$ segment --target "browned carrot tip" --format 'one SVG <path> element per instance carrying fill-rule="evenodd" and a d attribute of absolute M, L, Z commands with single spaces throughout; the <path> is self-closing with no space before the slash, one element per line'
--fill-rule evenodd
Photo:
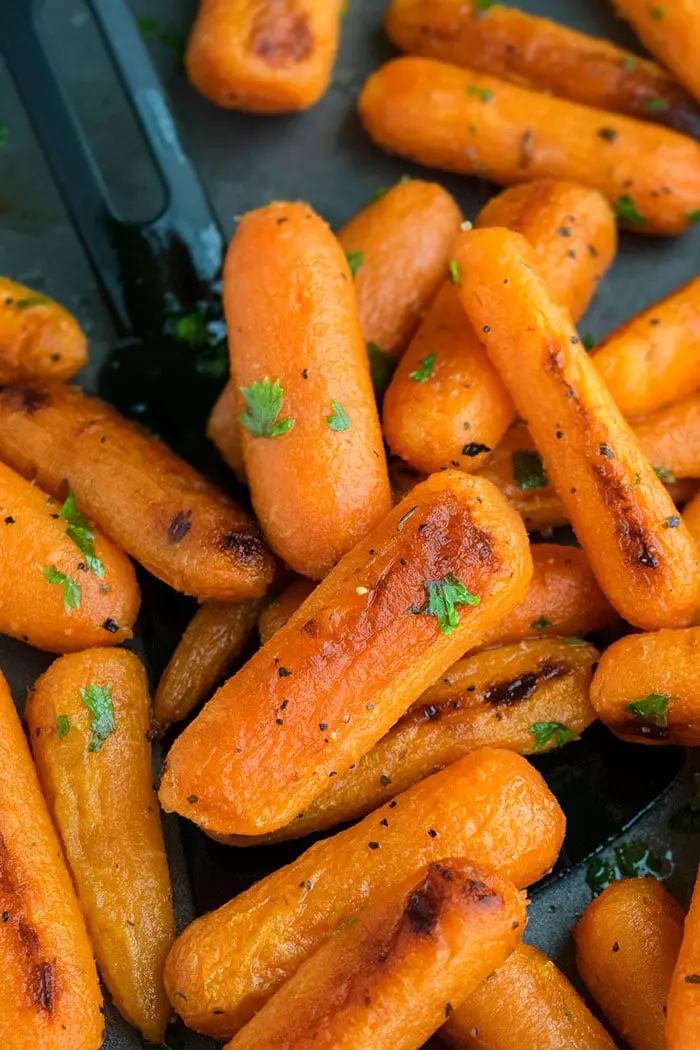
<path fill-rule="evenodd" d="M 631 623 L 646 629 L 680 626 L 690 621 L 700 597 L 700 567 L 695 546 L 663 485 L 642 452 L 583 347 L 566 313 L 553 301 L 538 273 L 533 255 L 523 236 L 506 230 L 484 229 L 462 233 L 454 252 L 464 277 L 459 289 L 465 309 L 529 429 L 599 583 L 614 608 Z"/>
<path fill-rule="evenodd" d="M 4 1048 L 50 1048 L 54 1050 L 100 1050 L 103 1037 L 102 997 L 87 932 L 54 826 L 42 794 L 24 732 L 4 678 L 0 673 L 0 916 L 0 975 L 3 990 L 0 1000 L 0 1044 Z"/>
<path fill-rule="evenodd" d="M 535 881 L 551 867 L 562 844 L 564 816 L 538 772 L 523 758 L 508 751 L 482 748 L 422 782 L 350 828 L 316 844 L 295 861 L 267 877 L 218 910 L 193 922 L 175 943 L 166 963 L 165 982 L 172 1004 L 188 1026 L 219 1038 L 234 1035 L 309 956 L 364 907 L 369 905 L 390 886 L 399 884 L 422 866 L 449 856 L 463 856 L 470 862 L 500 873 L 520 887 Z"/>
<path fill-rule="evenodd" d="M 250 0 L 239 0 L 233 5 L 227 0 L 203 0 L 189 40 L 185 60 L 189 80 L 201 94 L 220 106 L 262 113 L 277 113 L 307 109 L 320 99 L 328 86 L 339 41 L 342 0 L 295 0 L 294 8 Z"/>
<path fill-rule="evenodd" d="M 649 3 L 642 0 L 612 0 L 619 13 L 629 21 L 644 45 L 669 68 L 698 100 L 700 96 L 700 73 L 698 69 L 695 46 L 700 28 L 700 6 L 696 0 L 687 0 L 683 3 Z"/>
<path fill-rule="evenodd" d="M 632 231 L 653 234 L 677 234 L 689 228 L 700 209 L 700 146 L 688 138 L 661 127 L 528 90 L 494 77 L 424 58 L 403 57 L 390 62 L 369 78 L 358 102 L 361 120 L 373 140 L 389 151 L 436 168 L 481 176 L 504 185 L 545 177 L 569 180 L 601 191 L 614 206 L 619 219 Z"/>
<path fill-rule="evenodd" d="M 693 97 L 658 64 L 639 57 L 605 40 L 586 35 L 561 24 L 500 4 L 483 5 L 473 0 L 392 0 L 385 16 L 386 29 L 393 42 L 404 51 L 479 70 L 528 87 L 597 108 L 663 124 L 696 138 L 700 136 L 700 110 Z M 648 4 L 642 17 L 648 22 Z"/>
<path fill-rule="evenodd" d="M 36 383 L 0 389 L 0 458 L 25 477 L 33 479 L 55 498 L 65 498 L 67 485 L 75 494 L 77 507 L 149 571 L 174 588 L 202 599 L 237 601 L 262 595 L 273 578 L 274 562 L 251 518 L 222 492 L 160 442 L 102 402 L 62 383 Z"/>
<path fill-rule="evenodd" d="M 482 983 L 450 1017 L 440 1030 L 440 1040 L 456 1050 L 550 1050 L 554 1047 L 570 1050 L 615 1050 L 615 1045 L 606 1031 L 591 1013 L 580 996 L 566 978 L 544 954 L 530 945 L 521 944 L 513 952 L 503 966 Z"/>
<path fill-rule="evenodd" d="M 666 1028 L 667 1050 L 695 1050 L 700 1040 L 700 1006 L 697 991 L 700 980 L 700 871 L 699 871 L 690 907 L 684 926 L 683 936 L 676 964 L 673 973 L 667 1001 L 667 1024 Z"/>
<path fill-rule="evenodd" d="M 241 483 L 247 484 L 240 429 L 238 421 L 242 409 L 234 382 L 229 381 L 214 405 L 209 418 L 207 428 L 207 435 L 214 444 L 224 460 Z"/>
<path fill-rule="evenodd" d="M 608 648 L 602 657 L 591 687 L 591 701 L 599 718 L 623 739 L 654 744 L 676 743 L 690 746 L 700 744 L 700 626 L 676 630 L 664 630 L 648 634 L 632 635 L 621 639 Z"/>
<path fill-rule="evenodd" d="M 0 383 L 5 384 L 44 379 L 69 379 L 87 362 L 87 341 L 76 320 L 70 313 L 53 300 L 5 277 L 0 277 Z"/>

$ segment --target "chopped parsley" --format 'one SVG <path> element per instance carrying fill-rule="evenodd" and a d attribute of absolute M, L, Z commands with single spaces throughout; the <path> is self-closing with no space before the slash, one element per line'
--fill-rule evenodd
<path fill-rule="evenodd" d="M 330 429 L 336 432 L 343 432 L 351 429 L 352 423 L 350 418 L 341 404 L 335 400 L 331 402 L 333 412 L 325 417 Z"/>
<path fill-rule="evenodd" d="M 649 112 L 663 112 L 669 108 L 669 104 L 667 100 L 661 97 L 657 97 L 650 100 L 647 107 Z"/>
<path fill-rule="evenodd" d="M 651 693 L 644 697 L 625 705 L 625 711 L 646 722 L 662 728 L 668 727 L 668 719 L 670 694 Z"/>
<path fill-rule="evenodd" d="M 614 206 L 616 215 L 619 220 L 635 226 L 646 225 L 647 219 L 638 212 L 636 205 L 633 199 L 630 195 L 623 195 L 617 199 Z"/>
<path fill-rule="evenodd" d="M 648 845 L 638 840 L 631 841 L 614 846 L 611 856 L 595 856 L 589 862 L 586 875 L 586 881 L 593 895 L 597 896 L 613 882 L 621 879 L 650 876 L 660 879 L 668 878 L 673 868 L 670 851 L 660 854 L 656 852 Z"/>
<path fill-rule="evenodd" d="M 438 621 L 440 629 L 444 635 L 451 635 L 460 622 L 457 607 L 474 606 L 480 604 L 480 598 L 470 593 L 460 582 L 454 574 L 450 573 L 441 580 L 425 581 L 423 585 L 427 595 L 426 601 L 423 606 L 411 608 L 412 613 L 435 616 Z"/>
<path fill-rule="evenodd" d="M 591 351 L 595 345 L 595 341 L 593 337 L 590 333 L 582 335 L 581 340 L 582 345 L 587 352 Z"/>
<path fill-rule="evenodd" d="M 697 209 L 686 213 L 686 218 L 691 224 L 700 223 L 700 209 Z"/>
<path fill-rule="evenodd" d="M 82 701 L 91 714 L 91 738 L 88 745 L 88 752 L 99 752 L 104 742 L 116 729 L 112 699 L 112 685 L 108 683 L 101 685 L 92 682 L 87 689 L 80 689 Z"/>
<path fill-rule="evenodd" d="M 656 21 L 660 21 L 663 20 L 666 14 L 666 10 L 664 8 L 657 6 L 650 6 L 649 13 L 652 19 Z"/>
<path fill-rule="evenodd" d="M 65 715 L 59 714 L 56 721 L 57 725 L 57 732 L 58 736 L 61 741 L 68 735 L 71 727 L 70 719 Z"/>
<path fill-rule="evenodd" d="M 96 557 L 94 544 L 95 534 L 84 515 L 77 510 L 74 492 L 69 491 L 68 497 L 59 512 L 60 517 L 67 522 L 67 536 L 75 545 L 84 557 L 89 569 L 101 580 L 104 576 L 104 565 L 101 560 Z"/>
<path fill-rule="evenodd" d="M 513 479 L 521 490 L 528 490 L 546 487 L 549 483 L 541 454 L 535 450 L 517 450 L 512 453 L 513 473 Z"/>
<path fill-rule="evenodd" d="M 490 89 L 481 88 L 475 85 L 470 85 L 467 89 L 467 94 L 478 96 L 485 102 L 489 101 L 493 98 L 494 92 Z"/>
<path fill-rule="evenodd" d="M 672 484 L 676 482 L 676 477 L 670 469 L 665 467 L 655 467 L 654 470 L 659 479 L 666 484 Z"/>
<path fill-rule="evenodd" d="M 552 721 L 553 722 L 538 722 L 529 727 L 528 732 L 535 737 L 535 751 L 539 752 L 554 738 L 555 747 L 559 748 L 568 742 L 577 740 L 578 736 L 564 724 Z"/>
<path fill-rule="evenodd" d="M 436 359 L 436 355 L 433 351 L 425 357 L 420 363 L 419 368 L 410 373 L 410 378 L 420 383 L 425 383 L 433 374 Z"/>
<path fill-rule="evenodd" d="M 404 514 L 400 520 L 397 525 L 397 532 L 400 532 L 404 526 L 417 510 L 418 506 L 416 505 Z"/>
<path fill-rule="evenodd" d="M 289 432 L 294 427 L 294 420 L 288 417 L 282 420 L 278 419 L 282 408 L 283 398 L 283 390 L 278 379 L 272 384 L 268 376 L 261 382 L 255 382 L 249 387 L 240 388 L 246 404 L 245 410 L 238 422 L 249 430 L 254 437 L 269 438 L 276 438 Z"/>
<path fill-rule="evenodd" d="M 15 301 L 14 305 L 16 309 L 22 311 L 31 309 L 38 306 L 45 305 L 48 303 L 48 299 L 40 294 L 34 294 Z"/>
<path fill-rule="evenodd" d="M 457 260 L 452 258 L 449 263 L 449 269 L 450 279 L 453 285 L 460 286 L 462 282 L 461 272 Z"/>
<path fill-rule="evenodd" d="M 192 345 L 202 345 L 207 339 L 207 318 L 205 312 L 200 310 L 195 312 L 184 314 L 172 320 L 170 325 L 173 336 L 179 341 Z"/>
<path fill-rule="evenodd" d="M 625 58 L 622 65 L 624 69 L 629 71 L 633 71 L 637 69 L 639 60 L 632 56 L 630 56 Z"/>
<path fill-rule="evenodd" d="M 349 268 L 352 276 L 355 277 L 358 271 L 364 262 L 365 256 L 364 252 L 358 251 L 351 251 L 346 252 L 346 256 Z"/>
<path fill-rule="evenodd" d="M 544 630 L 552 627 L 552 621 L 545 616 L 541 616 L 536 620 L 531 623 L 531 627 L 538 630 Z"/>
<path fill-rule="evenodd" d="M 65 574 L 59 571 L 55 565 L 42 567 L 41 571 L 46 577 L 48 583 L 63 586 L 63 599 L 65 612 L 69 613 L 74 609 L 79 609 L 81 604 L 81 587 L 77 582 Z"/>
<path fill-rule="evenodd" d="M 571 646 L 576 646 L 587 645 L 588 643 L 586 640 L 576 636 L 560 636 L 559 639 L 563 644 Z"/>
<path fill-rule="evenodd" d="M 370 368 L 370 372 L 376 400 L 381 402 L 392 379 L 396 366 L 396 360 L 386 353 L 376 343 L 370 342 L 366 345 Z"/>
<path fill-rule="evenodd" d="M 496 2 L 496 0 L 474 0 L 474 6 L 477 12 L 482 13 L 488 11 Z"/>

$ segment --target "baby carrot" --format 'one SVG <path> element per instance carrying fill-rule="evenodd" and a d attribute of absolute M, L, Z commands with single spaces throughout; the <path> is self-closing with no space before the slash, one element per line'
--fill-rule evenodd
<path fill-rule="evenodd" d="M 700 870 L 699 870 L 689 911 L 685 921 L 681 946 L 671 980 L 667 1002 L 667 1024 L 666 1028 L 667 1050 L 695 1050 L 700 1039 L 700 997 L 697 992 L 700 981 Z"/>
<path fill-rule="evenodd" d="M 317 585 L 313 581 L 302 578 L 298 578 L 278 596 L 265 605 L 260 614 L 258 622 L 258 627 L 261 645 L 264 645 L 279 629 L 283 627 L 300 606 L 313 591 Z"/>
<path fill-rule="evenodd" d="M 662 480 L 671 481 L 678 478 L 700 478 L 700 393 L 695 393 L 683 400 L 657 410 L 642 419 L 633 422 L 632 427 L 640 447 Z"/>
<path fill-rule="evenodd" d="M 229 381 L 214 405 L 208 420 L 207 435 L 214 444 L 224 460 L 241 483 L 246 484 L 245 469 L 240 428 L 238 421 L 242 409 L 235 384 Z"/>
<path fill-rule="evenodd" d="M 185 60 L 188 77 L 195 88 L 208 99 L 220 106 L 262 113 L 277 113 L 307 109 L 319 100 L 328 87 L 339 41 L 342 0 L 295 0 L 294 4 L 262 3 L 257 0 L 239 0 L 233 5 L 227 0 L 202 0 L 188 43 Z"/>
<path fill-rule="evenodd" d="M 528 87 L 597 108 L 663 124 L 696 138 L 700 137 L 700 109 L 690 94 L 657 63 L 634 55 L 605 40 L 592 37 L 548 19 L 537 17 L 512 7 L 495 3 L 483 4 L 473 0 L 392 0 L 385 16 L 386 29 L 393 42 L 404 51 L 479 70 Z"/>
<path fill-rule="evenodd" d="M 630 635 L 619 640 L 605 650 L 591 686 L 591 701 L 599 718 L 620 737 L 633 742 L 682 744 L 692 746 L 700 743 L 700 627 Z"/>
<path fill-rule="evenodd" d="M 688 229 L 700 208 L 700 146 L 688 138 L 661 127 L 537 93 L 496 78 L 424 58 L 403 57 L 390 62 L 369 78 L 359 99 L 360 116 L 368 133 L 381 147 L 425 165 L 483 177 L 504 185 L 545 177 L 570 180 L 600 190 L 614 206 L 618 216 L 632 230 L 643 233 L 676 234 Z"/>
<path fill-rule="evenodd" d="M 522 235 L 503 230 L 485 229 L 462 233 L 454 252 L 464 277 L 460 291 L 467 315 L 484 340 L 486 349 L 529 428 L 598 581 L 614 608 L 629 622 L 646 629 L 680 626 L 690 621 L 700 597 L 700 567 L 694 545 L 662 483 L 641 452 L 629 428 L 588 357 L 566 313 L 552 299 L 537 272 L 531 251 Z"/>
<path fill-rule="evenodd" d="M 589 904 L 574 931 L 577 968 L 589 991 L 609 1021 L 633 1050 L 665 1050 L 666 999 L 683 934 L 684 913 L 680 905 L 656 878 L 648 877 L 614 882 Z"/>
<path fill-rule="evenodd" d="M 217 834 L 260 834 L 283 826 L 383 736 L 418 696 L 465 650 L 473 647 L 522 599 L 533 571 L 529 546 L 522 522 L 492 486 L 474 477 L 447 471 L 420 484 L 319 585 L 289 622 L 219 691 L 171 747 L 161 783 L 160 798 L 166 811 L 176 811 Z"/>
<path fill-rule="evenodd" d="M 87 362 L 87 341 L 76 320 L 70 313 L 53 300 L 5 277 L 0 277 L 0 384 L 46 379 L 69 379 Z"/>
<path fill-rule="evenodd" d="M 682 515 L 685 526 L 689 531 L 696 543 L 700 544 L 700 492 L 698 492 L 685 507 Z"/>
<path fill-rule="evenodd" d="M 233 1035 L 318 948 L 389 887 L 396 885 L 429 862 L 455 855 L 506 876 L 518 887 L 528 885 L 548 871 L 559 853 L 564 829 L 564 815 L 538 772 L 525 759 L 508 751 L 482 748 L 413 787 L 351 828 L 316 843 L 296 860 L 262 880 L 224 906 L 192 923 L 175 943 L 166 962 L 165 981 L 173 1005 L 188 1026 L 219 1038 Z"/>
<path fill-rule="evenodd" d="M 620 15 L 629 21 L 644 45 L 669 68 L 696 98 L 700 98 L 700 76 L 695 45 L 700 31 L 700 2 L 696 0 L 656 4 L 637 0 L 613 0 L 614 5 Z"/>
<path fill-rule="evenodd" d="M 514 951 L 503 966 L 481 983 L 440 1029 L 440 1039 L 454 1050 L 553 1050 L 616 1050 L 612 1039 L 591 1013 L 580 996 L 566 978 L 544 954 L 530 945 L 521 944 Z"/>
<path fill-rule="evenodd" d="M 273 576 L 274 562 L 251 518 L 218 489 L 156 439 L 103 403 L 59 382 L 0 388 L 0 458 L 25 477 L 33 479 L 55 498 L 65 495 L 66 482 L 75 494 L 77 506 L 117 543 L 153 574 L 177 590 L 205 599 L 237 601 L 263 595 Z"/>
<path fill-rule="evenodd" d="M 7 1050 L 100 1050 L 103 1034 L 102 997 L 87 932 L 54 826 L 42 794 L 24 732 L 5 681 L 0 673 L 0 955 L 0 1044 Z"/>
<path fill-rule="evenodd" d="M 232 378 L 247 403 L 240 421 L 245 463 L 253 505 L 273 550 L 295 571 L 314 578 L 323 577 L 390 509 L 390 490 L 381 432 L 363 336 L 360 328 L 354 285 L 346 257 L 328 226 L 303 203 L 274 203 L 244 216 L 228 249 L 224 273 L 224 302 L 229 335 Z"/>

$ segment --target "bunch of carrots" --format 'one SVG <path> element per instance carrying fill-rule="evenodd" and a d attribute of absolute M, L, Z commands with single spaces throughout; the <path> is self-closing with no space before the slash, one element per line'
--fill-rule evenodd
<path fill-rule="evenodd" d="M 490 0 L 392 0 L 385 19 L 390 38 L 406 52 L 370 77 L 359 102 L 362 122 L 380 146 L 427 165 L 482 176 L 507 185 L 470 223 L 440 185 L 407 178 L 381 193 L 335 235 L 307 203 L 272 202 L 240 219 L 223 271 L 231 379 L 212 411 L 208 434 L 250 494 L 252 515 L 155 438 L 67 381 L 86 363 L 87 343 L 75 319 L 56 303 L 6 278 L 0 285 L 0 632 L 59 656 L 26 697 L 27 738 L 0 674 L 0 1046 L 7 1050 L 99 1050 L 103 1037 L 102 979 L 120 1013 L 152 1043 L 161 1043 L 173 1011 L 198 1032 L 229 1040 L 230 1050 L 417 1050 L 433 1035 L 457 1050 L 615 1050 L 613 1039 L 554 963 L 524 942 L 528 887 L 552 869 L 563 843 L 565 815 L 527 756 L 574 743 L 595 719 L 639 745 L 700 744 L 700 457 L 700 277 L 640 314 L 594 348 L 575 329 L 616 254 L 618 220 L 637 233 L 680 234 L 700 219 L 700 1 L 661 5 L 615 0 L 661 65 Z M 648 878 L 613 884 L 587 908 L 574 932 L 578 972 L 612 1029 L 634 1050 L 696 1050 L 700 1045 L 700 877 L 688 916 L 658 881 Z M 268 112 L 307 108 L 329 84 L 340 28 L 342 0 L 300 0 L 297 4 L 204 0 L 188 46 L 187 67 L 194 86 L 218 104 Z M 295 839 L 348 824 L 177 936 L 159 806 L 237 848 Z M 144 667 L 129 649 L 141 599 L 132 562 L 200 603 L 151 699 Z M 152 783 L 151 739 L 187 719 L 164 764 L 157 796 Z M 573 526 L 579 548 L 529 540 L 563 523 Z M 613 624 L 620 638 L 601 654 L 586 638 Z M 377 397 L 372 369 L 393 377 Z M 261 646 L 240 665 L 256 632 Z"/>

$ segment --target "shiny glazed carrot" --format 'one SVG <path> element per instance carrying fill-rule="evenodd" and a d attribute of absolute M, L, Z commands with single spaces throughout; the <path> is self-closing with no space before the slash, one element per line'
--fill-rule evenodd
<path fill-rule="evenodd" d="M 687 396 L 700 388 L 700 278 L 696 278 L 663 300 L 646 309 L 598 344 L 592 358 L 623 414 L 628 417 L 642 416 Z"/>
<path fill-rule="evenodd" d="M 252 634 L 257 622 L 261 602 L 256 600 L 239 603 L 207 602 L 201 605 L 188 625 L 159 682 L 153 705 L 153 720 L 159 731 L 184 718 L 207 697 L 218 683 L 230 672 Z"/>
<path fill-rule="evenodd" d="M 524 758 L 504 750 L 481 749 L 415 786 L 353 827 L 315 844 L 294 862 L 265 878 L 221 908 L 193 922 L 176 941 L 166 963 L 165 980 L 172 1004 L 189 1026 L 220 1038 L 233 1035 L 307 959 L 354 915 L 392 885 L 396 885 L 428 863 L 450 856 L 463 856 L 470 862 L 498 872 L 522 888 L 549 871 L 560 849 L 564 830 L 564 816 L 540 775 Z"/>
<path fill-rule="evenodd" d="M 0 389 L 0 458 L 24 476 L 33 479 L 55 498 L 64 495 L 66 484 L 74 491 L 79 508 L 151 573 L 174 588 L 202 599 L 237 601 L 262 595 L 272 578 L 274 563 L 251 518 L 211 483 L 159 441 L 103 403 L 61 383 L 41 383 Z"/>
<path fill-rule="evenodd" d="M 402 886 L 393 887 L 324 945 L 305 963 L 228 1045 L 227 1050 L 258 1050 L 266 1046 L 289 1050 L 312 1050 L 320 1045 L 345 1050 L 418 1050 L 443 1021 L 446 1014 L 504 962 L 521 939 L 526 919 L 524 895 L 503 877 L 468 866 L 457 859 L 431 865 Z"/>
<path fill-rule="evenodd" d="M 133 568 L 128 558 L 103 536 L 97 534 L 70 497 L 63 506 L 0 462 L 0 632 L 53 652 L 70 652 L 94 646 L 118 644 L 131 637 L 140 604 L 140 595 Z"/>
<path fill-rule="evenodd" d="M 685 525 L 696 542 L 700 545 L 700 491 L 691 500 L 684 509 L 682 517 Z"/>
<path fill-rule="evenodd" d="M 150 700 L 144 668 L 135 654 L 124 650 L 95 649 L 58 659 L 38 681 L 28 697 L 26 711 L 31 743 L 41 785 L 61 839 L 102 976 L 118 1009 L 149 1041 L 162 1042 L 171 1010 L 161 981 L 165 958 L 175 936 L 170 880 L 152 774 L 150 743 L 148 739 Z"/>
<path fill-rule="evenodd" d="M 55 301 L 5 277 L 0 277 L 0 384 L 45 379 L 68 379 L 87 363 L 87 341 L 75 318 Z"/>
<path fill-rule="evenodd" d="M 621 738 L 639 743 L 673 743 L 691 746 L 700 744 L 700 626 L 675 630 L 664 630 L 652 633 L 631 635 L 617 641 L 606 650 L 602 657 L 591 687 L 591 701 L 599 718 Z"/>
<path fill-rule="evenodd" d="M 448 271 L 450 245 L 461 228 L 462 215 L 452 196 L 438 184 L 405 178 L 361 211 L 338 232 L 338 239 L 353 267 L 360 320 L 365 340 L 392 357 L 402 354 L 422 315 L 442 284 Z"/>
<path fill-rule="evenodd" d="M 594 368 L 565 312 L 552 299 L 536 271 L 531 251 L 522 235 L 503 230 L 483 229 L 462 234 L 454 253 L 465 276 L 460 289 L 465 309 L 530 430 L 603 592 L 617 611 L 632 624 L 648 629 L 678 626 L 688 623 L 700 598 L 700 566 L 692 539 L 677 515 L 675 507 Z"/>
<path fill-rule="evenodd" d="M 286 624 L 293 614 L 313 591 L 317 585 L 313 581 L 302 578 L 298 578 L 278 596 L 265 605 L 260 614 L 258 622 L 258 627 L 261 645 L 265 645 L 276 632 Z"/>
<path fill-rule="evenodd" d="M 700 982 L 700 871 L 699 871 L 689 911 L 685 921 L 682 942 L 672 977 L 667 1000 L 667 1023 L 666 1030 L 667 1050 L 695 1050 L 700 1039 L 700 1003 L 698 993 Z"/>
<path fill-rule="evenodd" d="M 423 164 L 446 170 L 481 176 L 504 185 L 545 177 L 578 182 L 602 192 L 615 207 L 619 218 L 634 232 L 675 235 L 689 228 L 700 205 L 700 145 L 673 131 L 531 91 L 496 78 L 424 58 L 403 57 L 390 62 L 369 78 L 359 99 L 360 117 L 371 138 L 385 149 Z"/>
<path fill-rule="evenodd" d="M 533 571 L 528 541 L 521 521 L 492 486 L 466 474 L 448 472 L 433 476 L 414 489 L 328 576 L 282 629 L 212 699 L 172 746 L 162 778 L 159 797 L 166 811 L 176 811 L 216 834 L 261 834 L 285 825 L 384 735 L 416 698 L 464 651 L 475 646 L 522 599 Z"/>
<path fill-rule="evenodd" d="M 295 571 L 313 578 L 323 577 L 390 509 L 390 491 L 383 444 L 364 340 L 360 328 L 354 285 L 346 257 L 327 225 L 304 203 L 274 203 L 244 216 L 228 249 L 224 273 L 224 303 L 229 336 L 232 378 L 245 398 L 246 410 L 240 418 L 246 473 L 249 478 L 253 505 L 273 550 Z"/>
<path fill-rule="evenodd" d="M 0 945 L 0 979 L 4 993 L 0 997 L 0 1045 L 9 1050 L 99 1050 L 103 1036 L 102 997 L 85 925 L 51 818 L 42 795 L 24 732 L 5 681 L 0 673 Z"/>
<path fill-rule="evenodd" d="M 683 936 L 684 913 L 679 903 L 654 877 L 615 881 L 589 904 L 574 931 L 577 968 L 588 989 L 608 1020 L 633 1050 L 665 1050 L 666 998 Z"/>
<path fill-rule="evenodd" d="M 696 98 L 700 98 L 700 77 L 695 46 L 700 30 L 700 3 L 696 0 L 683 0 L 679 3 L 653 4 L 645 3 L 640 0 L 613 0 L 613 5 L 621 16 L 629 21 L 644 45 L 669 68 Z"/>
<path fill-rule="evenodd" d="M 277 113 L 307 109 L 319 100 L 328 87 L 339 41 L 342 0 L 297 0 L 293 3 L 279 3 L 274 0 L 239 0 L 233 5 L 227 0 L 202 0 L 189 40 L 185 57 L 185 64 L 190 81 L 199 92 L 217 105 L 263 113 Z"/>
<path fill-rule="evenodd" d="M 556 1047 L 568 1050 L 615 1050 L 615 1045 L 606 1031 L 590 1012 L 582 999 L 567 979 L 543 953 L 530 945 L 520 944 L 502 967 L 485 979 L 440 1029 L 440 1038 L 448 1046 L 458 1050 L 550 1050 Z"/>
<path fill-rule="evenodd" d="M 429 688 L 388 733 L 375 746 L 287 826 L 266 836 L 228 839 L 236 846 L 268 844 L 297 838 L 358 819 L 427 776 L 481 747 L 506 748 L 526 755 L 548 751 L 577 738 L 596 718 L 588 698 L 593 666 L 599 658 L 598 650 L 577 640 L 542 639 L 478 652 L 453 664 L 436 684 Z"/>
<path fill-rule="evenodd" d="M 658 410 L 641 419 L 634 421 L 632 428 L 641 448 L 662 479 L 681 478 L 700 478 L 700 393 L 696 393 L 680 401 Z"/>
<path fill-rule="evenodd" d="M 214 405 L 209 418 L 207 428 L 207 435 L 214 444 L 224 460 L 241 483 L 247 484 L 243 455 L 242 442 L 238 420 L 242 409 L 235 385 L 229 381 Z"/>
<path fill-rule="evenodd" d="M 592 37 L 548 19 L 538 17 L 501 4 L 484 5 L 463 0 L 392 0 L 385 17 L 386 30 L 394 43 L 404 51 L 476 69 L 528 87 L 597 108 L 663 124 L 696 138 L 700 137 L 700 109 L 692 96 L 657 63 L 641 58 L 605 40 Z"/>

